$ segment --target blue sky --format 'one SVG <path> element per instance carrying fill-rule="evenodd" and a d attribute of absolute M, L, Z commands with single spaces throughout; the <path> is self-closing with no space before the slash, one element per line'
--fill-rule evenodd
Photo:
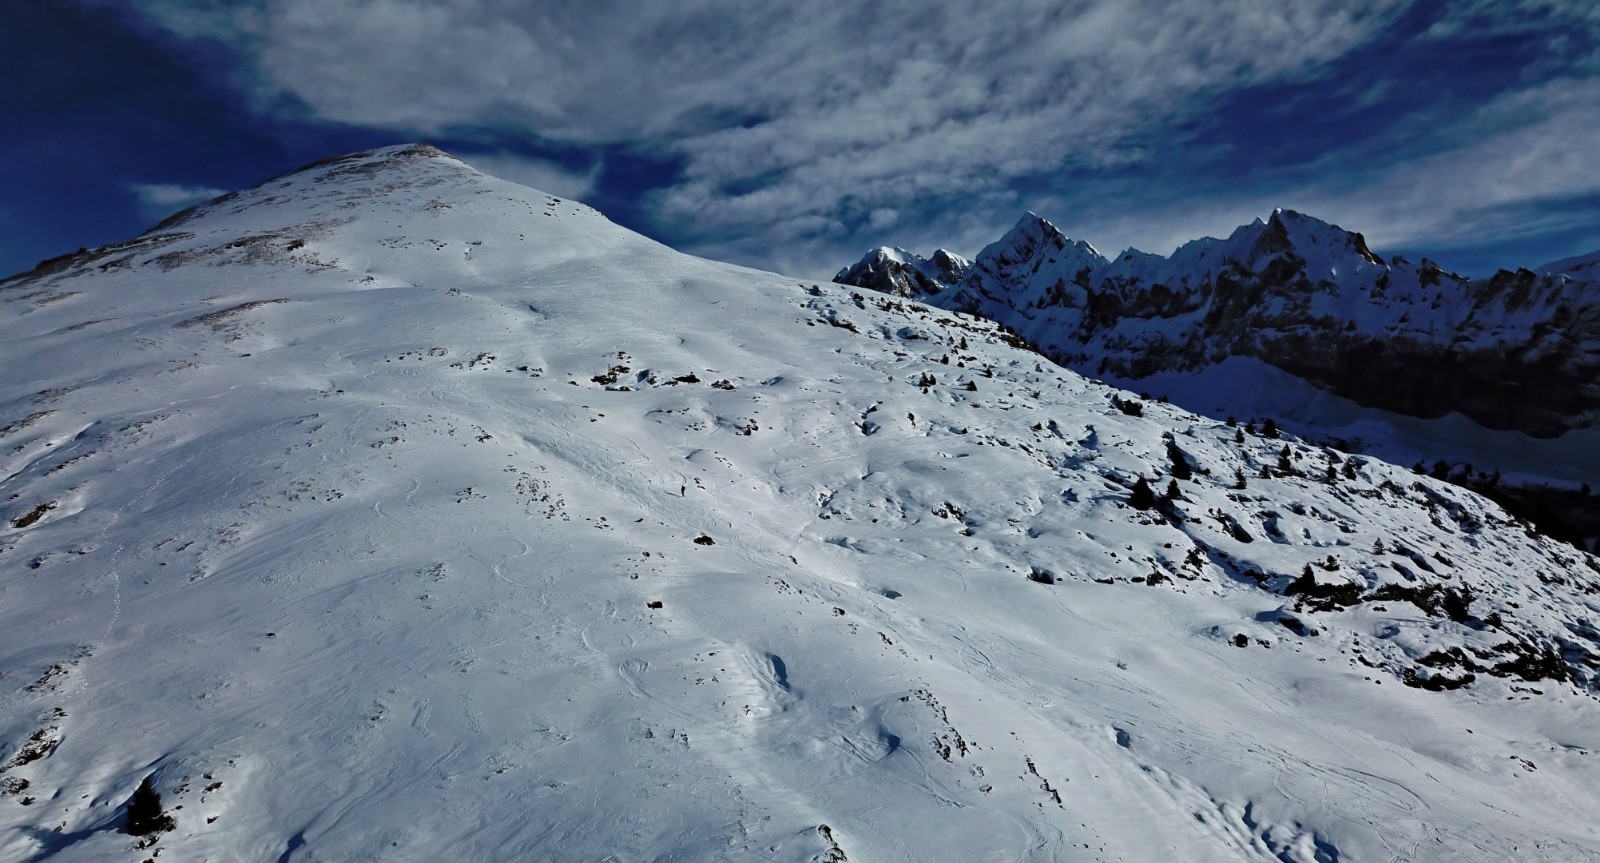
<path fill-rule="evenodd" d="M 1221 233 L 1284 205 L 1363 232 L 1380 253 L 1429 256 L 1471 274 L 1600 249 L 1600 5 L 1590 0 L 1215 0 L 881 1 L 867 5 L 799 0 L 536 0 L 46 0 L 12 5 L 0 38 L 0 272 L 20 271 L 42 258 L 129 237 L 178 208 L 327 155 L 400 141 L 429 140 L 488 172 L 593 204 L 621 223 L 693 253 L 819 278 L 879 244 L 974 253 L 1030 209 L 1108 252 L 1131 245 L 1163 254 L 1185 239 Z"/>

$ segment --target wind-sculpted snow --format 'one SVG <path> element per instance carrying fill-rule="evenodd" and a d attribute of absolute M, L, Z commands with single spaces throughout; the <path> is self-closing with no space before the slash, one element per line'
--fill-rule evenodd
<path fill-rule="evenodd" d="M 0 336 L 10 373 L 0 383 L 0 858 L 22 860 L 484 860 L 1577 860 L 1597 857 L 1596 560 L 1530 534 L 1484 499 L 1384 463 L 1238 429 L 1098 385 L 1052 364 L 993 323 L 903 300 L 692 259 L 619 229 L 588 208 L 483 176 L 430 148 L 395 148 L 334 160 L 212 203 L 136 241 L 67 258 L 0 285 Z M 174 826 L 141 838 L 123 833 L 125 804 L 148 776 Z M 1141 477 L 1156 495 L 1149 510 L 1129 503 Z"/>

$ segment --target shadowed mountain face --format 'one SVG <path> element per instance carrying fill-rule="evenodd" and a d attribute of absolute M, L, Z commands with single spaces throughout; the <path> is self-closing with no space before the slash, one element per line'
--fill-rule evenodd
<path fill-rule="evenodd" d="M 1051 357 L 1083 372 L 1116 378 L 1132 385 L 1159 372 L 1196 372 L 1231 358 L 1255 359 L 1359 405 L 1430 420 L 1458 411 L 1487 429 L 1519 431 L 1542 439 L 1593 426 L 1600 415 L 1600 285 L 1591 256 L 1553 263 L 1546 272 L 1502 271 L 1487 279 L 1469 279 L 1447 272 L 1431 261 L 1383 260 L 1369 248 L 1361 235 L 1282 209 L 1221 239 L 1194 240 L 1166 258 L 1131 250 L 1107 259 L 1086 243 L 1068 240 L 1049 222 L 1030 214 L 1002 239 L 984 249 L 964 276 L 926 299 L 937 306 L 988 317 L 1010 326 Z M 839 281 L 877 288 L 858 265 L 841 273 Z"/>

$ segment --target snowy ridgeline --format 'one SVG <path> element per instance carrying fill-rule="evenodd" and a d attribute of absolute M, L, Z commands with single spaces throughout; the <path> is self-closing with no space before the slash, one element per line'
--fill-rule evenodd
<path fill-rule="evenodd" d="M 622 230 L 587 208 L 481 175 L 430 148 L 396 148 L 330 161 L 209 205 L 131 242 L 62 259 L 0 285 L 0 340 L 9 373 L 0 383 L 0 859 L 24 860 L 440 860 L 1583 860 L 1600 854 L 1592 813 L 1600 786 L 1595 559 L 1534 536 L 1488 501 L 1388 464 L 1230 427 L 1086 381 L 1051 364 L 990 323 L 903 300 L 692 259 Z"/>

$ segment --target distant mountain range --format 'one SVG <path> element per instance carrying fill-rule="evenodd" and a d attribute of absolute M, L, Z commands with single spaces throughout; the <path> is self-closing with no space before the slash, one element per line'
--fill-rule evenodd
<path fill-rule="evenodd" d="M 971 262 L 943 250 L 926 259 L 896 248 L 878 248 L 836 276 L 836 281 L 917 299 L 1005 323 L 1054 360 L 1085 372 L 1133 382 L 1161 372 L 1193 372 L 1238 356 L 1258 360 L 1359 404 L 1426 419 L 1458 411 L 1488 429 L 1517 430 L 1542 439 L 1596 425 L 1600 410 L 1600 253 L 1476 280 L 1453 274 L 1434 262 L 1377 256 L 1362 236 L 1291 210 L 1278 210 L 1222 239 L 1196 239 L 1165 257 L 1131 249 L 1108 258 L 1087 242 L 1069 239 L 1048 221 L 1031 213 Z"/>
<path fill-rule="evenodd" d="M 1279 210 L 1226 236 L 1191 241 L 1165 257 L 1132 249 L 1110 257 L 1031 212 L 971 261 L 942 249 L 928 258 L 894 247 L 877 248 L 837 275 L 837 281 L 996 320 L 1061 365 L 1216 416 L 1274 417 L 1297 431 L 1404 463 L 1419 462 L 1436 475 L 1468 483 L 1579 542 L 1600 535 L 1600 503 L 1577 491 L 1600 477 L 1600 252 L 1475 279 L 1452 273 L 1435 262 L 1377 255 L 1362 235 L 1290 210 Z"/>

